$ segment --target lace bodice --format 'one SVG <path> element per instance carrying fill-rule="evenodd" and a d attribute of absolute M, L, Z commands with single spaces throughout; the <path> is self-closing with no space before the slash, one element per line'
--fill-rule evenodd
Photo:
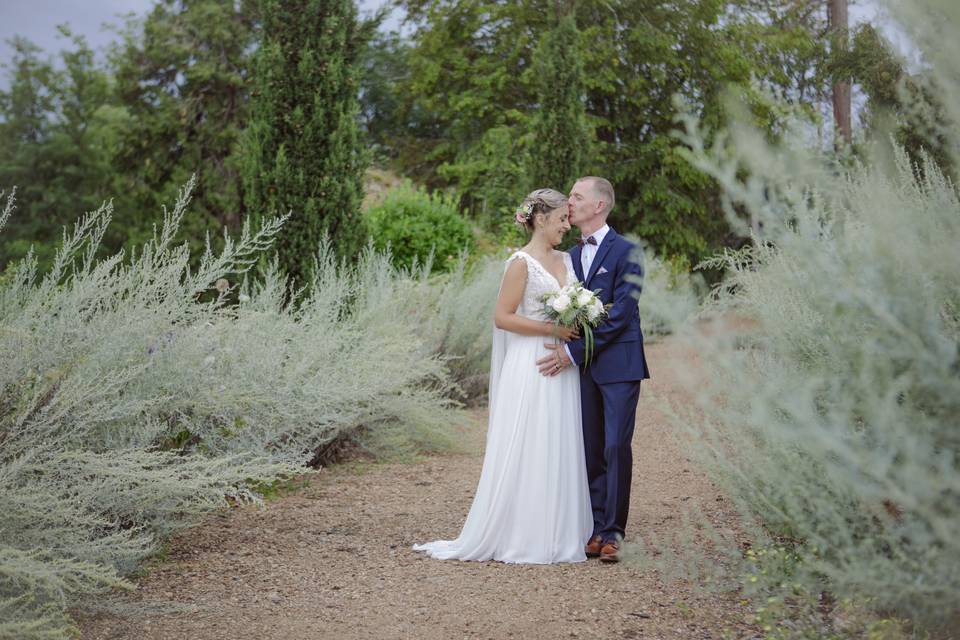
<path fill-rule="evenodd" d="M 558 282 L 552 274 L 537 260 L 523 251 L 516 251 L 507 261 L 507 267 L 514 259 L 523 259 L 527 264 L 527 280 L 522 301 L 517 310 L 517 314 L 531 319 L 543 321 L 548 319 L 543 313 L 543 304 L 540 299 L 545 294 L 558 291 L 562 286 L 572 283 L 576 278 L 570 254 L 564 253 L 563 258 L 566 271 L 565 282 Z"/>

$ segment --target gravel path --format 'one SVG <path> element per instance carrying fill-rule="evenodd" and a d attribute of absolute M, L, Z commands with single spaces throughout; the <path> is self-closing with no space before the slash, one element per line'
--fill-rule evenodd
<path fill-rule="evenodd" d="M 456 537 L 470 504 L 479 474 L 486 426 L 482 415 L 463 429 L 470 453 L 429 458 L 413 464 L 350 463 L 323 470 L 302 490 L 272 502 L 266 510 L 240 509 L 209 517 L 203 524 L 178 536 L 167 559 L 155 564 L 124 603 L 143 611 L 121 616 L 103 613 L 80 616 L 82 638 L 196 639 L 379 638 L 718 638 L 752 636 L 743 622 L 746 613 L 734 595 L 712 594 L 685 584 L 661 580 L 655 571 L 638 563 L 602 564 L 595 560 L 571 565 L 531 566 L 433 560 L 409 549 L 414 542 Z M 697 365 L 679 345 L 668 340 L 647 349 L 655 379 L 643 384 L 634 443 L 634 473 L 628 538 L 668 539 L 675 535 L 685 510 L 699 507 L 720 528 L 733 521 L 726 500 L 683 454 L 664 415 L 657 408 L 663 400 L 676 403 L 686 400 L 676 389 L 674 367 Z"/>

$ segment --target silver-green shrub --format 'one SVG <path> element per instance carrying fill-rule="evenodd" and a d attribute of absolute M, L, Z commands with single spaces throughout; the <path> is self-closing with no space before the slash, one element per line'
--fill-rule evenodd
<path fill-rule="evenodd" d="M 449 368 L 462 360 L 465 373 L 478 366 L 489 333 L 488 284 L 477 284 L 460 270 L 441 282 L 394 268 L 389 256 L 369 249 L 352 264 L 337 263 L 327 245 L 318 249 L 311 292 L 291 291 L 273 266 L 255 278 L 246 276 L 284 220 L 270 220 L 257 233 L 246 227 L 237 241 L 226 238 L 222 253 L 206 252 L 197 268 L 191 269 L 187 248 L 172 242 L 189 203 L 190 183 L 149 243 L 132 255 L 97 259 L 97 248 L 112 215 L 109 204 L 83 217 L 65 238 L 51 271 L 41 276 L 31 256 L 14 267 L 0 287 L 0 501 L 0 637 L 35 638 L 63 636 L 72 627 L 63 610 L 83 596 L 126 584 L 122 579 L 170 533 L 195 521 L 197 515 L 224 506 L 226 496 L 237 502 L 259 502 L 256 486 L 302 472 L 318 448 L 339 438 L 353 438 L 379 453 L 395 455 L 447 446 L 447 428 L 458 420 L 454 400 L 458 390 Z M 11 194 L 0 218 L 0 227 L 14 212 Z M 469 306 L 477 316 L 447 307 L 450 303 Z"/>
<path fill-rule="evenodd" d="M 426 347 L 446 357 L 446 363 L 452 377 L 471 401 L 477 401 L 487 393 L 490 353 L 493 331 L 492 318 L 505 263 L 493 257 L 483 257 L 470 265 L 464 255 L 448 273 L 432 278 L 422 295 L 433 303 L 422 307 L 427 312 L 422 319 L 425 335 L 432 336 Z"/>
<path fill-rule="evenodd" d="M 694 122 L 687 122 L 693 161 L 720 181 L 738 212 L 749 214 L 756 230 L 751 248 L 716 258 L 730 273 L 709 308 L 729 326 L 698 343 L 706 367 L 695 375 L 706 410 L 698 446 L 747 517 L 783 539 L 799 542 L 804 556 L 793 577 L 815 593 L 822 589 L 904 615 L 930 627 L 947 624 L 960 614 L 960 374 L 960 204 L 957 189 L 930 160 L 913 167 L 902 151 L 882 140 L 873 144 L 861 159 L 846 164 L 799 141 L 774 149 L 748 127 L 732 126 L 730 138 L 707 150 Z M 921 3 L 928 13 L 911 14 L 904 28 L 931 36 L 916 43 L 933 50 L 925 59 L 951 105 L 948 123 L 938 131 L 953 151 L 960 149 L 960 81 L 954 67 L 960 48 L 960 6 L 945 1 Z"/>
<path fill-rule="evenodd" d="M 700 285 L 699 274 L 691 274 L 686 262 L 674 262 L 649 253 L 638 251 L 634 258 L 642 263 L 644 270 L 638 302 L 644 337 L 646 341 L 651 342 L 668 335 L 675 333 L 696 317 L 700 304 Z"/>

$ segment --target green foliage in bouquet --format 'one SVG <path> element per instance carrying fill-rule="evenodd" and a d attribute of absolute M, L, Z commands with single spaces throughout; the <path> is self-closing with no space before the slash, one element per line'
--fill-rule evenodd
<path fill-rule="evenodd" d="M 443 272 L 457 268 L 458 258 L 462 252 L 471 250 L 475 243 L 470 224 L 458 211 L 455 199 L 440 192 L 428 193 L 425 189 L 415 187 L 409 181 L 390 191 L 382 202 L 374 206 L 366 213 L 367 223 L 375 246 L 381 250 L 389 249 L 397 267 L 408 268 L 429 263 L 432 270 Z"/>

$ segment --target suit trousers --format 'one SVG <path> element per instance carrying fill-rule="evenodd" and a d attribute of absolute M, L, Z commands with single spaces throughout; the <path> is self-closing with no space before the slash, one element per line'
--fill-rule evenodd
<path fill-rule="evenodd" d="M 581 373 L 581 392 L 585 457 L 594 523 L 593 535 L 600 535 L 604 541 L 624 536 L 628 513 L 632 473 L 632 441 L 640 389 L 640 380 L 633 381 L 597 384 L 588 371 Z"/>

